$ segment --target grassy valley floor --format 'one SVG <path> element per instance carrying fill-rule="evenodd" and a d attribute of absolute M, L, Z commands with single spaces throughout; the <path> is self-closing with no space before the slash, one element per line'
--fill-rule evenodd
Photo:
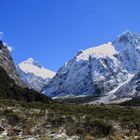
<path fill-rule="evenodd" d="M 102 139 L 107 140 L 121 140 L 125 139 L 132 140 L 140 140 L 140 107 L 131 107 L 112 105 L 83 105 L 53 102 L 47 103 L 34 102 L 34 103 L 21 102 L 9 100 L 0 100 L 0 139 L 15 140 L 23 139 L 30 140 L 34 139 L 37 140 L 80 140 L 98 140 Z"/>

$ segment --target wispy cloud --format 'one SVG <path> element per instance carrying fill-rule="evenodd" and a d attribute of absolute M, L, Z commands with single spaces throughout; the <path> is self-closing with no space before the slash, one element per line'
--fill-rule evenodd
<path fill-rule="evenodd" d="M 6 46 L 10 52 L 13 51 L 13 47 L 9 45 L 8 44 L 7 42 L 3 42 L 4 46 Z"/>
<path fill-rule="evenodd" d="M 9 46 L 7 46 L 7 47 L 10 52 L 13 51 L 13 47 Z"/>
<path fill-rule="evenodd" d="M 7 42 L 3 42 L 4 46 L 6 46 L 10 52 L 13 51 L 13 47 L 9 45 L 8 44 Z M 2 39 L 4 35 L 4 33 L 2 32 L 0 32 L 0 39 Z"/>

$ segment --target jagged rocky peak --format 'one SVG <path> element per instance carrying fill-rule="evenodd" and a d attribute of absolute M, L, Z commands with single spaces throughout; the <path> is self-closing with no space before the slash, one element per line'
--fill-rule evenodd
<path fill-rule="evenodd" d="M 115 48 L 118 53 L 119 51 L 118 57 L 119 61 L 123 64 L 130 73 L 134 74 L 138 72 L 139 72 L 140 68 L 140 36 L 128 30 L 124 32 L 118 36 L 116 40 L 114 40 L 112 44 Z"/>
<path fill-rule="evenodd" d="M 22 62 L 18 65 L 17 70 L 21 78 L 28 87 L 33 89 L 39 92 L 40 92 L 40 91 L 49 81 L 49 80 L 53 78 L 55 74 L 56 73 L 52 71 L 47 69 L 42 66 L 36 61 L 32 58 L 28 58 L 27 60 Z"/>
<path fill-rule="evenodd" d="M 37 76 L 44 78 L 44 79 L 50 77 L 48 78 L 52 78 L 55 74 L 56 73 L 52 71 L 45 68 L 38 63 L 40 62 L 38 62 L 32 58 L 29 58 L 25 61 L 21 62 L 18 66 L 20 69 L 26 73 L 33 73 Z"/>
<path fill-rule="evenodd" d="M 4 45 L 4 44 L 0 39 L 0 66 L 4 68 L 7 73 L 15 82 L 17 84 L 23 87 L 25 87 L 25 85 L 22 81 L 18 75 L 17 70 L 16 72 L 16 68 L 10 53 L 8 47 Z"/>
<path fill-rule="evenodd" d="M 28 58 L 27 60 L 22 63 L 27 64 L 29 64 L 34 65 L 41 68 L 42 66 L 38 63 L 40 62 L 38 62 L 32 58 Z"/>
<path fill-rule="evenodd" d="M 32 63 L 36 62 L 33 58 L 29 58 L 25 61 L 23 62 L 25 63 L 34 64 Z"/>
<path fill-rule="evenodd" d="M 0 47 L 1 55 L 4 55 L 2 56 L 8 59 L 11 59 L 12 61 L 11 55 L 7 46 L 6 47 L 1 39 L 0 42 Z"/>
<path fill-rule="evenodd" d="M 116 40 L 114 40 L 112 44 L 115 46 L 119 45 L 117 44 L 122 44 L 128 47 L 136 47 L 140 46 L 140 36 L 137 34 L 129 30 L 127 30 L 125 31 L 118 36 Z"/>

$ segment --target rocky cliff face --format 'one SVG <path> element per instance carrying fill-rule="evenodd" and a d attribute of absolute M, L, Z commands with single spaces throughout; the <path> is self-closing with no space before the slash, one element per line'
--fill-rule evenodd
<path fill-rule="evenodd" d="M 140 72 L 134 76 L 131 80 L 120 88 L 115 94 L 116 98 L 115 99 L 130 98 L 131 100 L 131 98 L 140 96 Z"/>
<path fill-rule="evenodd" d="M 15 82 L 17 84 L 23 87 L 25 87 L 25 85 L 22 81 L 17 73 L 16 68 L 14 64 L 13 60 L 7 47 L 5 46 L 4 45 L 2 41 L 0 41 L 0 66 L 4 68 L 7 73 Z"/>

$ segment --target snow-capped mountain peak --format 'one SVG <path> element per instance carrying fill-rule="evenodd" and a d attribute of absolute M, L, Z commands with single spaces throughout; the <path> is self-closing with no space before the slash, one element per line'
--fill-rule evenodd
<path fill-rule="evenodd" d="M 113 41 L 113 45 L 115 46 L 119 44 L 125 45 L 125 47 L 127 47 L 140 48 L 140 36 L 134 33 L 129 30 L 127 30 L 125 31 L 118 36 L 116 40 Z"/>
<path fill-rule="evenodd" d="M 33 58 L 29 58 L 25 61 L 23 62 L 27 63 L 32 64 L 35 62 L 36 62 Z"/>
<path fill-rule="evenodd" d="M 108 95 L 108 93 L 115 94 L 111 92 L 116 90 L 117 89 L 118 89 L 121 84 L 127 82 L 131 76 L 135 74 L 140 71 L 140 36 L 134 33 L 133 33 L 129 30 L 127 30 L 119 35 L 113 42 L 109 42 L 105 44 L 95 47 L 89 48 L 85 50 L 79 51 L 75 57 L 66 63 L 65 64 L 64 66 L 59 69 L 56 75 L 42 90 L 42 93 L 54 98 L 59 97 L 59 98 L 68 97 L 72 95 L 77 97 L 82 96 L 100 96 L 101 98 L 105 95 Z"/>
<path fill-rule="evenodd" d="M 38 62 L 32 58 L 29 58 L 25 61 L 21 63 L 27 64 L 34 65 L 40 68 L 43 67 L 38 63 L 40 62 Z"/>
<path fill-rule="evenodd" d="M 136 35 L 135 34 L 135 33 L 128 29 L 122 32 L 122 33 L 118 35 L 119 38 L 123 36 L 127 36 L 128 37 Z"/>
<path fill-rule="evenodd" d="M 56 73 L 52 71 L 47 69 L 42 66 L 36 61 L 32 58 L 28 58 L 27 60 L 19 64 L 19 68 L 26 73 L 33 73 L 37 76 L 39 76 L 43 78 L 43 79 L 48 78 L 52 78 L 55 74 Z"/>
<path fill-rule="evenodd" d="M 95 47 L 92 47 L 87 49 L 83 51 L 81 51 L 81 54 L 80 52 L 78 56 L 77 54 L 77 61 L 82 60 L 80 59 L 87 60 L 89 59 L 89 56 L 96 57 L 103 57 L 101 58 L 107 57 L 111 57 L 115 54 L 117 53 L 117 52 L 114 47 L 113 45 L 112 47 L 112 42 L 108 42 L 108 43 Z"/>
<path fill-rule="evenodd" d="M 30 87 L 28 88 L 32 88 L 40 92 L 40 91 L 44 85 L 45 86 L 49 81 L 49 80 L 53 78 L 55 74 L 56 73 L 52 71 L 47 69 L 42 66 L 36 61 L 32 58 L 31 58 L 27 59 L 27 60 L 20 63 L 17 68 L 18 73 L 23 81 Z"/>
<path fill-rule="evenodd" d="M 124 32 L 117 37 L 118 38 L 114 40 L 112 44 L 119 53 L 118 58 L 126 68 L 128 71 L 134 74 L 134 73 L 139 72 L 140 68 L 140 36 L 128 30 Z"/>

